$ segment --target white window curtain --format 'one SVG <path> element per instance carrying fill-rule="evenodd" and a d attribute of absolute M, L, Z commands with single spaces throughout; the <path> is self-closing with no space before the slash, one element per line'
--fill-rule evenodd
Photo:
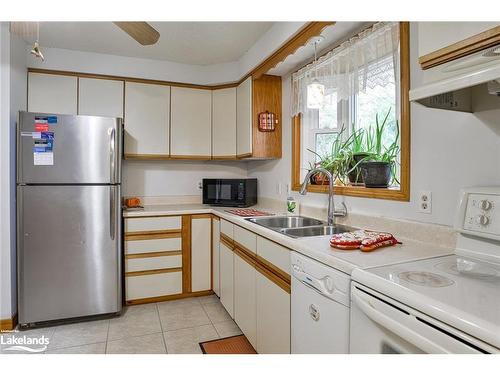
<path fill-rule="evenodd" d="M 307 109 L 307 85 L 316 79 L 325 86 L 325 95 L 336 92 L 337 101 L 346 100 L 361 92 L 365 92 L 366 88 L 378 85 L 385 85 L 389 80 L 383 77 L 389 75 L 399 79 L 397 72 L 399 68 L 399 22 L 380 22 L 365 30 L 358 35 L 345 42 L 319 59 L 316 64 L 310 64 L 292 75 L 292 115 L 302 114 L 308 117 L 311 111 Z M 387 63 L 392 57 L 392 63 Z"/>

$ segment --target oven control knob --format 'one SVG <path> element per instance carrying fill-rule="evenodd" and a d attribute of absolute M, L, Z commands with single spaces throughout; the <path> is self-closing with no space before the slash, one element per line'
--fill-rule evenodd
<path fill-rule="evenodd" d="M 476 218 L 477 225 L 478 224 L 482 226 L 485 226 L 489 224 L 490 220 L 486 215 L 478 215 Z"/>
<path fill-rule="evenodd" d="M 481 200 L 480 203 L 480 208 L 485 211 L 487 211 L 491 209 L 492 207 L 492 202 L 488 200 Z"/>

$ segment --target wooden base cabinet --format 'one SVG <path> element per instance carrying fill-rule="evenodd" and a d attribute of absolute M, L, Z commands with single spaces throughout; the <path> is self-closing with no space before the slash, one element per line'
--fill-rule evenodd
<path fill-rule="evenodd" d="M 279 286 L 267 276 L 260 272 L 256 272 L 256 290 L 255 294 L 256 300 L 256 322 L 257 344 L 256 351 L 260 354 L 290 354 L 290 289 L 286 290 Z"/>
<path fill-rule="evenodd" d="M 257 346 L 256 294 L 256 271 L 254 262 L 239 251 L 235 250 L 234 255 L 234 318 L 236 323 L 254 348 L 258 347 Z"/>

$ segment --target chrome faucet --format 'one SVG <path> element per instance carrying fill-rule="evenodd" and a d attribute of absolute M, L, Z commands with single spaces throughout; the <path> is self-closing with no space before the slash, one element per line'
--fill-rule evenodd
<path fill-rule="evenodd" d="M 329 198 L 328 203 L 327 222 L 329 226 L 333 226 L 335 223 L 335 217 L 345 217 L 347 214 L 347 208 L 344 202 L 342 202 L 342 208 L 337 212 L 335 208 L 334 195 L 334 185 L 335 179 L 332 173 L 326 169 L 319 167 L 320 168 L 315 168 L 309 171 L 304 180 L 301 187 L 300 192 L 301 195 L 307 195 L 307 187 L 309 183 L 311 176 L 317 173 L 322 173 L 329 178 Z"/>

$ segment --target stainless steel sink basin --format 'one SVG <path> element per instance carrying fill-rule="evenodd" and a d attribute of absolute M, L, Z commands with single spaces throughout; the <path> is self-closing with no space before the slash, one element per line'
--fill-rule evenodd
<path fill-rule="evenodd" d="M 297 216 L 276 216 L 274 217 L 267 217 L 251 218 L 245 219 L 254 223 L 265 227 L 271 229 L 279 231 L 286 228 L 293 228 L 315 226 L 326 224 L 323 221 L 307 217 Z"/>
<path fill-rule="evenodd" d="M 342 225 L 338 225 L 330 226 L 322 225 L 320 226 L 313 226 L 294 228 L 285 228 L 280 230 L 280 232 L 288 236 L 295 238 L 305 237 L 318 236 L 331 235 L 340 233 L 349 232 L 357 229 L 352 227 Z"/>

